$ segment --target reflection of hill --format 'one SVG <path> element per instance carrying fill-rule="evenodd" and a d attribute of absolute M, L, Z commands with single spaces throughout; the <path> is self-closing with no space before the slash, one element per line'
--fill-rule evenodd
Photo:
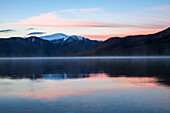
<path fill-rule="evenodd" d="M 159 79 L 161 83 L 164 83 L 170 85 L 170 60 L 163 59 L 159 60 L 160 59 L 156 59 L 144 60 L 146 59 L 141 60 L 137 60 L 133 59 L 134 60 L 116 60 L 108 61 L 110 60 L 98 62 L 98 64 L 93 66 L 97 69 L 99 69 L 103 70 L 103 72 L 108 74 L 111 77 L 117 77 L 121 76 L 132 77 L 155 77 Z"/>
<path fill-rule="evenodd" d="M 26 78 L 35 79 L 39 78 L 50 79 L 57 79 L 80 78 L 89 77 L 89 74 L 94 73 L 106 73 L 111 77 L 127 76 L 132 77 L 136 77 L 134 76 L 141 77 L 157 77 L 162 83 L 169 84 L 170 86 L 170 69 L 169 71 L 170 65 L 170 60 L 166 59 L 160 59 L 162 60 L 156 59 L 147 59 L 149 60 L 143 59 L 131 59 L 127 60 L 123 59 L 119 60 L 117 59 L 113 59 L 115 60 L 0 60 L 0 75 L 1 77 L 20 78 Z"/>

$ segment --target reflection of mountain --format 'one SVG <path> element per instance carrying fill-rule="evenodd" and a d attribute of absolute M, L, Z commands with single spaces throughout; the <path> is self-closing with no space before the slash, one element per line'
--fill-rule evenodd
<path fill-rule="evenodd" d="M 55 73 L 57 74 L 43 74 L 42 77 L 44 79 L 58 79 L 56 80 L 61 79 L 73 79 L 82 78 L 89 77 L 89 75 L 87 74 L 78 73 L 80 74 L 75 74 L 61 73 L 63 74 L 59 73 Z"/>
<path fill-rule="evenodd" d="M 161 82 L 163 82 L 167 84 L 170 84 L 170 69 L 169 71 L 170 64 L 170 60 L 166 59 L 160 59 L 162 60 L 156 59 L 143 59 L 134 60 L 136 59 L 122 60 L 114 59 L 112 60 L 0 60 L 0 76 L 4 78 L 6 77 L 15 78 L 26 78 L 35 79 L 39 78 L 48 79 L 71 79 L 88 77 L 91 75 L 89 74 L 98 73 L 106 73 L 111 77 L 127 76 L 128 77 L 154 77 L 158 78 Z"/>

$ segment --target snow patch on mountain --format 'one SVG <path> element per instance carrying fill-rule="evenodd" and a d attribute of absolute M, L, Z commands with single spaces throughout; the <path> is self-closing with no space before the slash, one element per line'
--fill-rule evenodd
<path fill-rule="evenodd" d="M 68 37 L 71 38 L 72 38 L 76 40 L 83 40 L 84 38 L 80 36 L 72 35 Z"/>
<path fill-rule="evenodd" d="M 58 33 L 54 34 L 45 36 L 41 36 L 40 38 L 46 40 L 52 41 L 53 40 L 63 39 L 67 39 L 68 37 L 68 36 L 62 33 Z"/>
<path fill-rule="evenodd" d="M 74 40 L 82 40 L 86 38 L 82 38 L 84 37 L 74 35 L 68 36 L 62 33 L 57 33 L 55 34 L 45 36 L 41 36 L 40 38 L 46 40 L 52 41 L 56 40 L 63 39 L 63 41 L 65 41 L 70 38 Z"/>

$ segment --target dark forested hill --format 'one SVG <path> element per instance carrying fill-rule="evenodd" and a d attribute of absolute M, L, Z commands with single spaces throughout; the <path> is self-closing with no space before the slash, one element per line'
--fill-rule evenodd
<path fill-rule="evenodd" d="M 95 45 L 100 43 L 100 41 L 91 40 L 87 39 L 81 40 L 76 40 L 68 41 L 64 43 L 57 43 L 52 41 L 46 40 L 37 37 L 31 36 L 33 37 L 25 38 L 18 37 L 6 38 L 7 39 L 1 38 L 0 41 L 0 57 L 29 57 L 29 56 L 33 57 L 55 56 L 63 55 L 67 55 L 79 52 L 85 50 L 86 50 Z M 70 40 L 71 40 L 71 38 L 67 39 Z"/>
<path fill-rule="evenodd" d="M 160 56 L 170 55 L 170 28 L 168 28 L 158 33 L 147 35 L 141 35 L 122 37 L 124 38 L 117 37 L 113 37 L 103 42 L 94 40 L 89 40 L 89 39 L 78 36 L 65 36 L 65 38 L 61 38 L 53 40 L 48 40 L 34 36 L 26 38 L 17 37 L 7 38 L 1 38 L 0 41 L 0 57 L 31 57 L 58 56 L 147 56 L 162 55 Z"/>
<path fill-rule="evenodd" d="M 141 35 L 122 37 L 124 38 L 117 37 L 113 37 L 91 48 L 81 53 L 81 55 L 92 56 L 111 56 L 109 55 L 118 56 L 136 56 L 143 55 L 141 56 L 154 55 L 170 55 L 170 28 L 168 28 L 158 33 L 147 35 Z"/>

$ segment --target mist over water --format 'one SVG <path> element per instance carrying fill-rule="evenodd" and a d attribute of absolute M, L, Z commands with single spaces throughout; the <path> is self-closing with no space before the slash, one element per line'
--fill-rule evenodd
<path fill-rule="evenodd" d="M 170 113 L 170 61 L 169 57 L 113 57 L 78 57 L 74 58 L 70 57 L 54 57 L 52 58 L 4 58 L 0 58 L 0 109 L 1 113 L 24 113 L 22 112 L 28 113 L 32 112 L 39 113 L 46 112 L 50 113 L 63 112 L 79 113 L 81 111 L 86 113 L 89 112 L 103 113 L 104 112 L 109 113 L 113 112 L 120 113 L 138 113 L 136 112 L 145 113 Z"/>
<path fill-rule="evenodd" d="M 170 59 L 170 56 L 85 56 L 79 57 L 79 56 L 77 57 L 1 57 L 0 60 L 21 60 L 25 59 L 23 60 L 31 59 L 35 59 L 39 60 L 44 59 L 73 59 L 71 60 L 80 59 Z"/>

